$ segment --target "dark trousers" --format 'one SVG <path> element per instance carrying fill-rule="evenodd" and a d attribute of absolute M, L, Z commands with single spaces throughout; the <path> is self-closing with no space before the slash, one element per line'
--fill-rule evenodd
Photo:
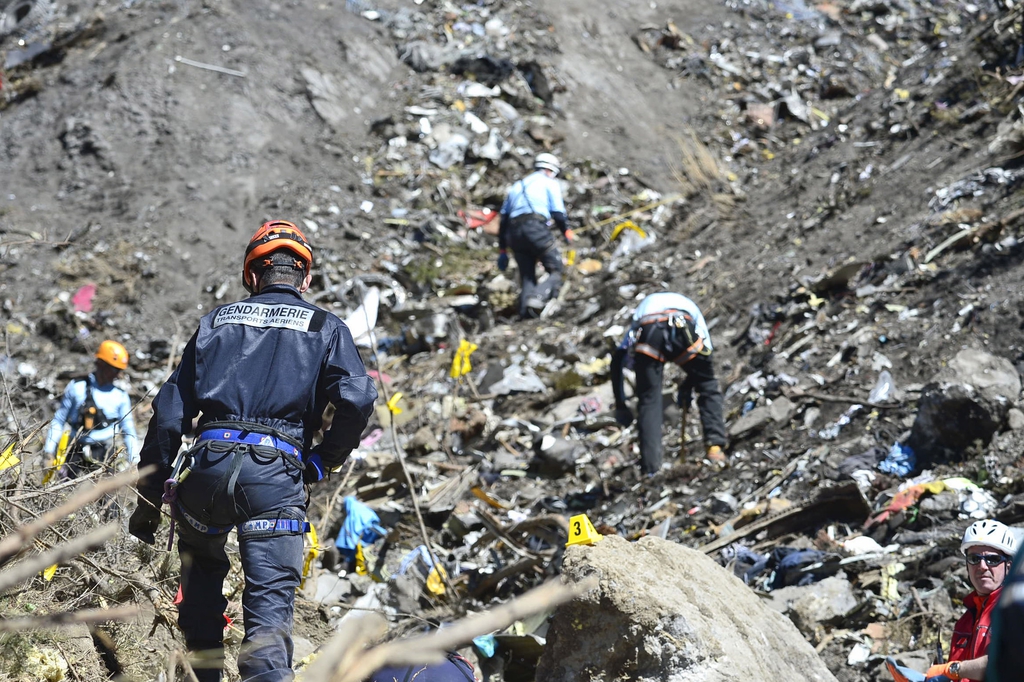
<path fill-rule="evenodd" d="M 114 449 L 113 443 L 90 443 L 74 442 L 68 450 L 62 475 L 71 478 L 77 478 L 104 466 L 111 460 Z"/>
<path fill-rule="evenodd" d="M 520 276 L 521 290 L 519 301 L 519 315 L 523 318 L 536 316 L 527 304 L 533 298 L 542 305 L 557 295 L 560 287 L 563 267 L 561 256 L 552 233 L 545 223 L 537 219 L 528 219 L 518 223 L 513 222 L 509 235 L 509 245 L 512 249 L 516 260 Z M 538 285 L 536 266 L 539 261 L 549 276 L 542 285 Z"/>
<path fill-rule="evenodd" d="M 301 578 L 303 543 L 301 531 L 238 532 L 241 564 L 245 579 L 242 601 L 245 636 L 237 664 L 242 682 L 278 682 L 292 680 L 292 629 L 295 593 Z M 305 496 L 300 472 L 280 457 L 267 459 L 244 454 L 233 496 L 228 494 L 229 469 L 235 453 L 214 454 L 201 449 L 190 476 L 179 489 L 179 501 L 189 515 L 207 525 L 224 528 L 252 519 L 294 519 L 300 521 L 305 519 Z M 179 606 L 179 623 L 190 651 L 209 653 L 209 665 L 202 667 L 207 656 L 200 654 L 196 672 L 200 682 L 220 682 L 226 600 L 222 595 L 223 583 L 231 566 L 225 551 L 227 533 L 216 534 L 199 532 L 178 512 L 179 549 L 182 565 L 182 600 Z"/>
<path fill-rule="evenodd" d="M 662 462 L 662 425 L 663 417 L 662 394 L 664 363 L 648 356 L 637 353 L 635 357 L 636 391 L 638 402 L 638 416 L 639 440 L 642 468 L 645 473 L 653 473 L 660 469 Z M 705 445 L 726 445 L 726 435 L 723 414 L 723 398 L 714 371 L 711 356 L 697 355 L 682 366 L 685 376 L 679 387 L 678 400 L 684 410 L 689 406 L 693 392 L 696 392 Z"/>

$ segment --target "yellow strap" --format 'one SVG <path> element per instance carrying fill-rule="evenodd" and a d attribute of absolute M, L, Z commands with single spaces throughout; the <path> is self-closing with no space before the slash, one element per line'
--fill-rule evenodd
<path fill-rule="evenodd" d="M 309 540 L 310 546 L 306 554 L 299 589 L 303 588 L 306 580 L 311 574 L 313 562 L 319 555 L 322 548 L 319 544 L 317 533 L 313 524 L 308 521 L 310 530 L 305 534 Z"/>

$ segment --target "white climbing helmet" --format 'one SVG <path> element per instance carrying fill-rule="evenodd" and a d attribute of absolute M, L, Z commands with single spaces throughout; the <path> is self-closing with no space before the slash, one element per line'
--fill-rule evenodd
<path fill-rule="evenodd" d="M 560 173 L 560 164 L 559 160 L 555 155 L 548 153 L 540 153 L 535 157 L 534 164 L 534 169 L 541 169 L 550 170 L 556 174 Z"/>
<path fill-rule="evenodd" d="M 991 547 L 998 550 L 1008 556 L 1013 557 L 1017 549 L 1017 539 L 1013 532 L 1003 523 L 993 520 L 982 520 L 971 524 L 964 533 L 960 549 L 965 555 L 968 548 L 981 545 Z"/>

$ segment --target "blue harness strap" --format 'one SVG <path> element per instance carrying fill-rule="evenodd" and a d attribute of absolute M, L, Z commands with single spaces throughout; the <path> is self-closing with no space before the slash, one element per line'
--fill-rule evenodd
<path fill-rule="evenodd" d="M 305 468 L 300 447 L 288 439 L 274 435 L 244 428 L 232 428 L 233 423 L 209 427 L 198 434 L 194 448 L 204 447 L 212 451 L 232 453 L 230 465 L 221 480 L 232 503 L 238 509 L 234 501 L 236 484 L 241 470 L 244 456 L 271 458 L 281 457 L 300 470 Z M 239 534 L 248 536 L 272 535 L 280 533 L 298 534 L 308 531 L 309 524 L 294 519 L 280 518 L 249 520 L 237 525 Z M 199 532 L 211 535 L 221 535 L 229 532 L 234 525 L 219 527 L 207 524 L 186 511 L 179 501 L 176 506 L 185 522 Z M 226 443 L 227 445 L 215 445 L 215 443 Z"/>
<path fill-rule="evenodd" d="M 278 533 L 282 532 L 296 534 L 307 533 L 310 529 L 309 521 L 301 521 L 293 519 L 278 518 L 276 519 L 251 519 L 238 525 L 238 533 L 245 535 L 256 533 Z M 176 503 L 176 507 L 185 521 L 196 530 L 202 533 L 210 535 L 221 535 L 230 532 L 233 526 L 221 527 L 215 527 L 204 524 L 187 512 L 180 503 Z"/>
<path fill-rule="evenodd" d="M 235 429 L 223 428 L 205 430 L 199 434 L 197 441 L 211 440 L 260 446 L 273 448 L 301 459 L 301 450 L 287 441 L 272 435 Z"/>
<path fill-rule="evenodd" d="M 310 524 L 304 521 L 300 521 L 293 519 L 279 519 L 252 519 L 239 525 L 239 533 L 268 532 L 281 532 L 304 533 L 309 532 Z"/>

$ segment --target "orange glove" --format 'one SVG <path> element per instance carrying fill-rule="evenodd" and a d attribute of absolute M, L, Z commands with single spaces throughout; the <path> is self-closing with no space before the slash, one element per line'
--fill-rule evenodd
<path fill-rule="evenodd" d="M 565 230 L 564 234 L 566 241 L 571 243 L 573 241 L 575 237 L 574 233 L 572 229 L 568 229 L 566 230 Z"/>
<path fill-rule="evenodd" d="M 951 671 L 950 670 L 951 661 L 950 663 L 939 664 L 931 666 L 926 672 L 925 675 L 926 679 L 939 676 L 944 676 L 952 680 L 957 681 L 961 679 L 960 675 Z"/>

